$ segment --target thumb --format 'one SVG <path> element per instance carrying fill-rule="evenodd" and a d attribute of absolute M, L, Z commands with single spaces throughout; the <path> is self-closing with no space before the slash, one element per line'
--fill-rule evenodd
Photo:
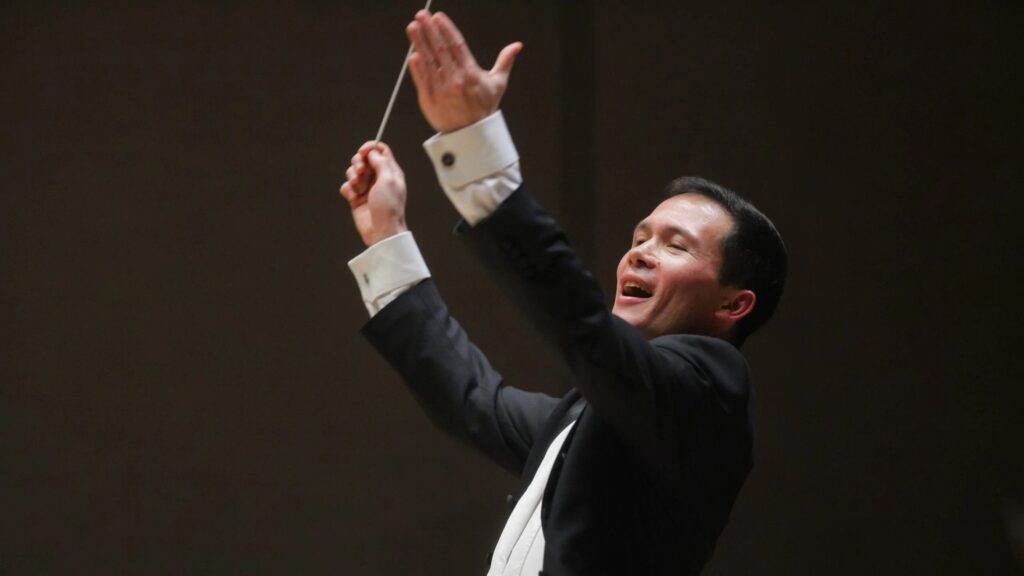
<path fill-rule="evenodd" d="M 497 58 L 495 63 L 490 72 L 492 74 L 500 74 L 506 76 L 510 74 L 513 65 L 516 58 L 523 48 L 522 42 L 514 42 L 503 49 Z"/>
<path fill-rule="evenodd" d="M 381 143 L 378 147 L 370 151 L 368 158 L 371 165 L 377 177 L 377 182 L 382 179 L 403 182 L 404 176 L 403 172 L 392 151 L 388 146 Z"/>
<path fill-rule="evenodd" d="M 391 166 L 387 155 L 375 147 L 368 152 L 367 158 L 369 163 L 377 175 L 390 171 Z"/>

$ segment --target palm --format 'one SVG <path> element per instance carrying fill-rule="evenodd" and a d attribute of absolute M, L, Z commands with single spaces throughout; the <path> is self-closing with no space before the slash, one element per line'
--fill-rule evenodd
<path fill-rule="evenodd" d="M 415 51 L 410 57 L 409 64 L 417 89 L 419 105 L 428 123 L 439 132 L 451 132 L 479 121 L 497 110 L 508 84 L 508 79 L 515 57 L 522 48 L 520 43 L 510 44 L 501 51 L 492 69 L 484 70 L 477 63 L 456 26 L 442 13 L 431 15 L 421 11 L 407 29 Z"/>

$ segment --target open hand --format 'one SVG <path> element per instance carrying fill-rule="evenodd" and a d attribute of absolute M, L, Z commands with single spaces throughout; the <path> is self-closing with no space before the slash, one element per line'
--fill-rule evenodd
<path fill-rule="evenodd" d="M 510 72 L 515 59 L 523 46 L 519 41 L 509 45 L 501 51 L 492 69 L 484 70 L 477 63 L 455 24 L 442 12 L 433 14 L 421 9 L 407 28 L 407 34 L 415 49 L 409 60 L 409 66 L 417 89 L 420 108 L 429 124 L 438 132 L 451 132 L 472 124 L 495 112 L 507 87 Z"/>
<path fill-rule="evenodd" d="M 352 158 L 350 167 L 346 171 L 347 180 L 340 188 L 341 195 L 349 202 L 355 226 L 365 244 L 369 246 L 379 241 L 407 230 L 405 219 L 406 187 L 404 174 L 389 147 L 382 143 L 370 141 L 362 145 Z"/>

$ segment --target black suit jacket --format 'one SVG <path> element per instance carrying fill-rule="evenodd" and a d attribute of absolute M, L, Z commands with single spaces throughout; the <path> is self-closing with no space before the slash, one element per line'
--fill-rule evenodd
<path fill-rule="evenodd" d="M 541 514 L 545 541 L 544 574 L 697 574 L 710 556 L 743 481 L 752 466 L 752 395 L 745 358 L 725 340 L 695 335 L 669 335 L 647 341 L 638 331 L 608 311 L 596 282 L 584 268 L 555 222 L 522 187 L 500 205 L 495 213 L 472 228 L 463 222 L 456 228 L 528 316 L 557 347 L 571 371 L 574 389 L 560 399 L 507 386 L 447 310 L 432 280 L 423 281 L 380 311 L 363 329 L 364 335 L 399 372 L 435 424 L 465 440 L 502 466 L 522 477 L 522 490 L 528 485 L 551 441 L 568 422 L 579 418 L 557 459 L 544 494 Z"/>

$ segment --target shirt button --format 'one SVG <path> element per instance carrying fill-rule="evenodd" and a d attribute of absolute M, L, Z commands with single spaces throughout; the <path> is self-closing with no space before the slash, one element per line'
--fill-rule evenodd
<path fill-rule="evenodd" d="M 449 152 L 445 152 L 442 156 L 441 160 L 442 164 L 446 167 L 450 167 L 454 165 L 455 161 L 455 156 Z"/>

